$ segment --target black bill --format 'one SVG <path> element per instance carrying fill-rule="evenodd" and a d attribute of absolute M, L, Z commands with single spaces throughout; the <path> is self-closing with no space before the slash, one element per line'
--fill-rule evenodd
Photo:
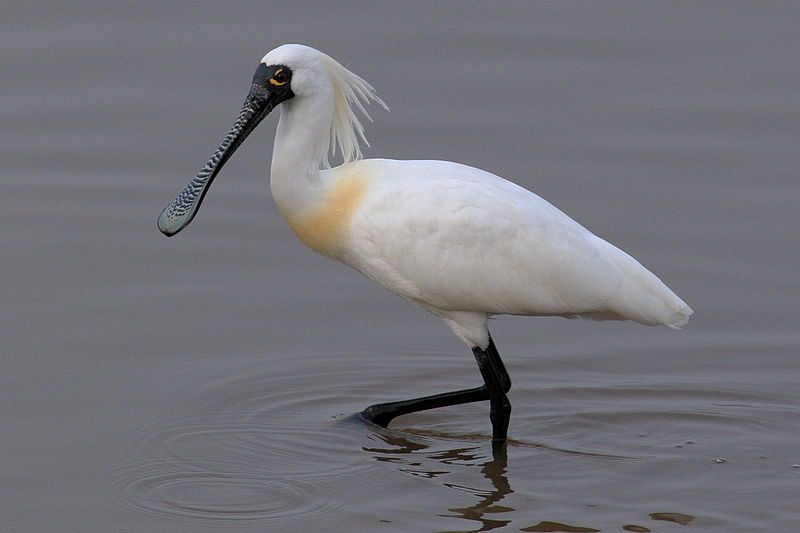
<path fill-rule="evenodd" d="M 238 118 L 233 126 L 220 145 L 199 173 L 167 207 L 163 209 L 158 219 L 158 226 L 160 231 L 167 236 L 173 236 L 189 224 L 197 212 L 213 180 L 227 161 L 246 138 L 279 102 L 274 101 L 271 94 L 260 84 L 254 83 L 244 103 Z"/>

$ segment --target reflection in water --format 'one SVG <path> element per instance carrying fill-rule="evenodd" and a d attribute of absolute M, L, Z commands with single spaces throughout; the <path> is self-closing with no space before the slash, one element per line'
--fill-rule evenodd
<path fill-rule="evenodd" d="M 516 510 L 507 506 L 495 505 L 513 492 L 506 475 L 507 463 L 507 453 L 506 446 L 492 450 L 493 458 L 484 464 L 481 471 L 485 478 L 489 480 L 492 486 L 492 490 L 477 491 L 469 490 L 482 499 L 472 506 L 461 508 L 454 508 L 450 509 L 457 517 L 480 522 L 483 526 L 476 531 L 489 531 L 509 524 L 511 520 L 500 520 L 484 517 L 485 514 L 490 514 L 511 512 Z M 452 488 L 469 489 L 451 484 L 444 484 Z"/>
<path fill-rule="evenodd" d="M 515 508 L 500 503 L 508 496 L 514 493 L 508 478 L 508 464 L 507 445 L 496 449 L 489 446 L 484 435 L 454 435 L 431 431 L 407 430 L 402 433 L 389 429 L 372 426 L 373 436 L 386 446 L 362 447 L 378 461 L 395 464 L 398 471 L 419 477 L 432 479 L 441 478 L 454 472 L 454 467 L 480 467 L 480 471 L 487 483 L 480 487 L 441 481 L 443 486 L 471 494 L 477 498 L 476 502 L 468 506 L 448 509 L 449 513 L 440 516 L 465 519 L 478 525 L 477 529 L 451 530 L 442 533 L 466 533 L 490 531 L 507 527 L 513 519 L 497 515 L 516 512 Z M 601 531 L 591 527 L 567 524 L 554 521 L 543 520 L 535 524 L 520 528 L 519 531 L 542 532 L 586 533 Z M 563 453 L 617 460 L 629 460 L 634 458 L 553 448 L 544 445 L 508 440 L 508 447 L 533 447 Z M 687 525 L 692 517 L 675 513 L 656 513 L 650 517 L 656 520 L 668 520 Z M 627 531 L 650 531 L 646 527 L 630 524 L 622 528 Z M 455 447 L 443 449 L 434 444 L 443 442 L 460 443 Z M 487 448 L 491 450 L 491 457 L 487 453 Z"/>
<path fill-rule="evenodd" d="M 661 512 L 659 513 L 651 513 L 650 516 L 653 520 L 660 520 L 667 521 L 683 525 L 688 525 L 696 518 L 693 516 L 681 513 L 669 512 Z"/>
<path fill-rule="evenodd" d="M 480 465 L 482 474 L 489 482 L 490 488 L 478 488 L 450 483 L 442 483 L 446 487 L 470 493 L 478 497 L 479 501 L 468 507 L 448 509 L 454 514 L 442 516 L 451 516 L 477 522 L 481 525 L 478 529 L 463 530 L 469 532 L 490 531 L 507 525 L 512 521 L 487 517 L 486 515 L 511 512 L 516 509 L 506 506 L 498 505 L 505 497 L 513 492 L 506 475 L 507 467 L 507 452 L 505 446 L 492 450 L 492 459 L 483 463 L 475 462 L 485 458 L 481 453 L 481 446 L 472 446 L 441 450 L 430 450 L 430 445 L 387 431 L 374 434 L 390 447 L 363 447 L 364 451 L 374 454 L 376 460 L 384 462 L 394 462 L 403 465 L 397 470 L 413 475 L 434 478 L 450 473 L 449 469 L 432 469 L 422 461 L 430 459 L 442 465 Z M 410 459 L 401 457 L 406 454 L 412 455 L 422 452 L 422 460 Z"/>
<path fill-rule="evenodd" d="M 371 453 L 377 461 L 398 464 L 397 470 L 408 474 L 434 479 L 451 473 L 451 466 L 480 466 L 483 477 L 489 483 L 481 488 L 446 482 L 441 483 L 446 487 L 469 493 L 477 497 L 478 501 L 469 506 L 448 509 L 449 513 L 441 516 L 465 519 L 479 524 L 479 529 L 453 530 L 439 533 L 468 533 L 490 531 L 511 525 L 512 519 L 504 519 L 495 515 L 514 512 L 515 508 L 499 503 L 514 492 L 507 477 L 508 461 L 507 446 L 491 447 L 491 459 L 481 462 L 488 457 L 483 455 L 484 445 L 474 445 L 443 449 L 433 449 L 431 445 L 413 437 L 432 437 L 437 440 L 453 441 L 455 436 L 428 431 L 403 434 L 382 428 L 375 430 L 374 435 L 389 447 L 363 447 L 364 451 Z M 595 528 L 575 526 L 551 521 L 542 521 L 534 525 L 523 528 L 520 531 L 553 532 L 597 532 Z M 469 435 L 458 436 L 459 441 L 485 441 L 485 437 Z M 544 447 L 508 440 L 509 445 Z M 438 467 L 432 468 L 428 461 L 435 461 Z M 449 468 L 438 468 L 440 464 Z M 569 453 L 582 453 L 563 450 Z"/>
<path fill-rule="evenodd" d="M 535 525 L 522 529 L 519 531 L 530 532 L 555 533 L 555 532 L 566 533 L 598 533 L 600 530 L 592 528 L 576 526 L 549 521 L 542 521 Z"/>

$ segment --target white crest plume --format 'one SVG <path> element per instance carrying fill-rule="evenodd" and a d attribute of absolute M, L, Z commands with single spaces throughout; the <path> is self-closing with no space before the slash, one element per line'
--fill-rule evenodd
<path fill-rule="evenodd" d="M 372 101 L 376 102 L 388 111 L 388 107 L 377 95 L 373 87 L 359 76 L 349 71 L 334 59 L 320 52 L 321 62 L 328 74 L 334 90 L 334 107 L 333 118 L 330 131 L 330 148 L 323 161 L 323 168 L 330 168 L 330 157 L 335 156 L 338 147 L 343 159 L 343 163 L 348 163 L 362 158 L 360 143 L 369 144 L 364 134 L 364 129 L 356 110 L 362 114 L 367 120 L 373 121 L 364 106 Z"/>

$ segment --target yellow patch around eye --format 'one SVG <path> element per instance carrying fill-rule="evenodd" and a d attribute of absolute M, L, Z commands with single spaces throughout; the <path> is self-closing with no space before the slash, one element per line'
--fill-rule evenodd
<path fill-rule="evenodd" d="M 270 78 L 269 83 L 274 86 L 281 86 L 286 84 L 287 82 L 286 81 L 282 82 L 277 81 L 274 77 L 283 72 L 283 69 L 278 69 L 272 78 Z"/>

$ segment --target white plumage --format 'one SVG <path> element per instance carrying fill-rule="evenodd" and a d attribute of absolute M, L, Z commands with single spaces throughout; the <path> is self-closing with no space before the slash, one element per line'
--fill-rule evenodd
<path fill-rule="evenodd" d="M 646 324 L 678 327 L 686 323 L 691 310 L 656 277 L 623 251 L 595 236 L 540 197 L 488 172 L 458 164 L 440 161 L 363 160 L 328 173 L 333 188 L 339 175 L 351 176 L 354 171 L 369 176 L 369 185 L 352 219 L 349 233 L 336 257 L 397 294 L 458 323 L 453 313 L 577 316 L 596 319 L 628 319 Z M 476 316 L 480 330 L 459 335 L 471 345 L 487 343 L 484 322 Z"/>
<path fill-rule="evenodd" d="M 321 146 L 327 148 L 332 132 L 343 131 L 341 116 L 353 122 L 353 111 L 337 109 L 343 105 L 377 100 L 371 87 L 324 54 L 300 45 L 284 45 L 265 56 L 264 63 L 286 64 L 294 70 L 293 87 L 296 97 L 284 103 L 273 155 L 272 190 L 278 206 L 295 229 L 294 218 L 311 215 L 337 199 L 335 191 L 357 181 L 359 190 L 348 192 L 357 198 L 338 214 L 347 221 L 334 246 L 311 246 L 353 267 L 391 291 L 444 318 L 459 337 L 471 346 L 487 344 L 486 316 L 495 314 L 552 315 L 598 319 L 632 320 L 645 324 L 681 327 L 693 311 L 661 281 L 626 253 L 597 237 L 540 197 L 502 178 L 475 168 L 446 161 L 400 161 L 377 159 L 348 162 L 334 169 L 319 171 L 326 159 L 319 155 Z M 348 160 L 358 156 L 351 143 L 339 146 Z M 341 87 L 354 87 L 345 99 Z M 316 154 L 316 160 L 306 161 L 307 154 Z M 298 166 L 299 158 L 312 164 Z M 361 134 L 360 124 L 355 121 L 357 134 Z"/>
<path fill-rule="evenodd" d="M 427 409 L 489 399 L 495 445 L 505 442 L 511 406 L 506 395 L 512 384 L 486 326 L 489 315 L 550 315 L 607 320 L 631 320 L 650 325 L 665 325 L 675 328 L 685 325 L 693 311 L 661 281 L 629 255 L 596 236 L 537 195 L 491 173 L 452 162 L 430 161 L 361 160 L 360 142 L 366 142 L 358 115 L 371 100 L 385 106 L 369 84 L 323 53 L 302 45 L 284 45 L 268 53 L 261 62 L 237 122 L 200 173 L 159 216 L 159 229 L 171 237 L 191 222 L 212 180 L 247 135 L 278 104 L 282 110 L 274 145 L 270 185 L 277 207 L 300 240 L 315 251 L 346 263 L 387 289 L 442 318 L 473 351 L 485 384 L 480 387 L 398 402 L 373 405 L 361 412 L 366 419 L 385 426 L 396 416 Z M 329 156 L 339 150 L 345 164 L 330 169 Z"/>

